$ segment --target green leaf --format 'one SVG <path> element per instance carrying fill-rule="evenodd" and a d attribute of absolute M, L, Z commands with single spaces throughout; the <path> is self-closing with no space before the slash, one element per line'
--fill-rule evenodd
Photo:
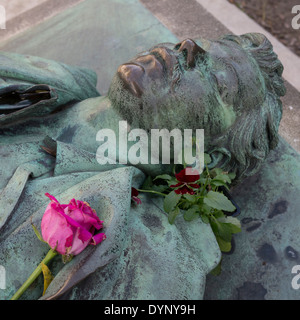
<path fill-rule="evenodd" d="M 167 181 L 167 182 L 169 186 L 174 185 L 175 185 L 179 182 L 174 178 L 172 178 L 172 179 Z M 180 187 L 176 188 L 177 189 Z"/>
<path fill-rule="evenodd" d="M 168 213 L 170 213 L 176 206 L 181 198 L 181 194 L 176 194 L 175 191 L 172 191 L 165 197 L 164 202 L 164 210 Z"/>
<path fill-rule="evenodd" d="M 236 175 L 235 173 L 228 173 L 228 175 L 231 180 L 235 179 Z"/>
<path fill-rule="evenodd" d="M 210 223 L 213 231 L 216 236 L 221 238 L 225 241 L 227 242 L 231 242 L 232 234 L 230 225 L 226 223 L 222 223 L 215 219 L 212 219 Z"/>
<path fill-rule="evenodd" d="M 231 227 L 231 231 L 233 234 L 241 232 L 241 228 L 237 226 L 234 224 L 229 223 L 230 227 Z"/>
<path fill-rule="evenodd" d="M 31 224 L 34 231 L 38 239 L 42 242 L 47 243 L 47 242 L 43 240 L 42 236 L 38 230 L 34 225 L 35 224 Z"/>
<path fill-rule="evenodd" d="M 162 193 L 166 191 L 166 190 L 170 188 L 166 185 L 153 185 L 151 189 L 151 190 L 156 191 Z"/>
<path fill-rule="evenodd" d="M 187 193 L 182 196 L 190 202 L 193 203 L 197 201 L 197 197 L 196 195 L 192 195 Z"/>
<path fill-rule="evenodd" d="M 207 215 L 211 213 L 212 208 L 209 206 L 203 203 L 202 202 L 199 206 L 199 209 L 201 213 L 207 214 Z"/>
<path fill-rule="evenodd" d="M 174 224 L 176 217 L 180 214 L 180 210 L 177 206 L 175 209 L 169 212 L 168 216 L 168 220 L 170 224 Z"/>
<path fill-rule="evenodd" d="M 48 287 L 52 281 L 54 277 L 52 275 L 49 269 L 46 264 L 42 263 L 41 264 L 42 271 L 44 278 L 44 286 L 43 295 L 44 295 Z"/>
<path fill-rule="evenodd" d="M 222 270 L 221 271 L 221 267 L 222 259 L 221 260 L 219 263 L 210 273 L 211 274 L 215 276 L 219 276 L 220 275 Z"/>
<path fill-rule="evenodd" d="M 212 179 L 206 177 L 202 177 L 196 182 L 199 184 L 204 185 L 205 184 L 207 179 L 208 179 L 208 184 L 210 184 L 210 180 Z"/>
<path fill-rule="evenodd" d="M 168 185 L 157 185 L 153 184 L 153 182 L 151 176 L 148 176 L 144 182 L 141 188 L 143 190 L 151 190 L 163 193 L 165 191 L 169 188 Z"/>
<path fill-rule="evenodd" d="M 207 164 L 211 163 L 212 160 L 209 154 L 204 153 L 204 162 Z"/>
<path fill-rule="evenodd" d="M 225 216 L 217 220 L 222 223 L 227 223 L 229 226 L 231 230 L 231 233 L 237 233 L 241 232 L 241 226 L 240 222 L 237 218 L 229 216 L 227 217 Z"/>
<path fill-rule="evenodd" d="M 212 173 L 214 177 L 223 173 L 223 170 L 220 168 L 215 168 L 210 171 L 211 173 L 211 175 Z"/>
<path fill-rule="evenodd" d="M 225 218 L 225 214 L 220 210 L 214 210 L 213 216 L 219 221 L 222 222 L 224 222 L 220 220 L 223 218 Z"/>
<path fill-rule="evenodd" d="M 202 220 L 205 224 L 208 224 L 210 222 L 209 218 L 206 214 L 202 214 L 200 215 Z"/>
<path fill-rule="evenodd" d="M 222 253 L 223 252 L 229 252 L 231 249 L 231 242 L 225 241 L 221 238 L 220 237 L 216 237 L 217 242 L 218 242 L 219 247 Z"/>
<path fill-rule="evenodd" d="M 180 206 L 180 209 L 185 210 L 187 210 L 191 208 L 192 204 L 188 201 L 184 201 L 180 204 L 179 208 Z"/>
<path fill-rule="evenodd" d="M 164 175 L 159 175 L 155 177 L 153 181 L 158 180 L 156 179 L 170 180 L 174 179 L 174 178 L 167 174 L 162 174 Z"/>
<path fill-rule="evenodd" d="M 217 192 L 213 191 L 209 191 L 205 197 L 204 199 L 204 203 L 213 208 L 220 210 L 229 211 L 227 212 L 232 212 L 236 210 L 235 206 L 231 203 L 231 202 L 224 194 Z"/>
<path fill-rule="evenodd" d="M 230 189 L 227 184 L 224 184 L 223 187 L 227 189 L 229 192 Z"/>
<path fill-rule="evenodd" d="M 224 223 L 218 223 L 218 227 L 219 235 L 224 241 L 231 242 L 232 234 L 231 229 L 232 231 L 230 224 Z"/>
<path fill-rule="evenodd" d="M 193 207 L 186 211 L 185 211 L 184 215 L 184 219 L 187 221 L 191 221 L 199 217 L 199 210 L 198 206 L 193 206 Z"/>
<path fill-rule="evenodd" d="M 222 186 L 227 185 L 225 184 L 227 183 L 222 180 L 218 180 L 215 179 L 211 180 L 210 184 L 213 186 L 219 187 L 217 186 Z"/>
<path fill-rule="evenodd" d="M 213 179 L 215 180 L 224 182 L 224 184 L 229 183 L 231 183 L 231 180 L 227 174 L 219 174 Z"/>

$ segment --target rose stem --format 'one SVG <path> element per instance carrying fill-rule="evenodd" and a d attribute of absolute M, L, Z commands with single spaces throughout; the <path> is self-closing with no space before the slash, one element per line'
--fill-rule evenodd
<path fill-rule="evenodd" d="M 31 275 L 24 283 L 20 288 L 14 295 L 11 299 L 12 300 L 16 300 L 20 298 L 21 296 L 33 282 L 40 274 L 42 271 L 42 264 L 43 264 L 47 265 L 58 253 L 52 249 L 50 249 L 46 256 L 41 262 Z"/>

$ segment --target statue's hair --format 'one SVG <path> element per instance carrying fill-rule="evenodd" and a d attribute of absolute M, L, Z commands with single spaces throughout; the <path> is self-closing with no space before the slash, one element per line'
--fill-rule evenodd
<path fill-rule="evenodd" d="M 279 97 L 284 95 L 286 90 L 282 78 L 283 66 L 274 52 L 271 42 L 263 35 L 256 33 L 251 33 L 240 36 L 229 35 L 222 38 L 239 44 L 254 60 L 258 66 L 264 79 L 266 90 L 266 95 L 263 103 L 260 107 L 255 106 L 238 117 L 233 126 L 223 135 L 215 139 L 211 144 L 212 148 L 209 152 L 212 156 L 213 160 L 212 166 L 218 166 L 228 171 L 237 173 L 237 181 L 241 179 L 256 173 L 267 156 L 270 150 L 277 146 L 279 139 L 278 131 L 282 113 L 282 104 Z"/>
<path fill-rule="evenodd" d="M 286 91 L 284 85 L 282 77 L 283 69 L 283 65 L 279 60 L 277 54 L 273 51 L 273 47 L 270 41 L 266 37 L 265 35 L 258 33 L 249 33 L 240 36 L 230 35 L 226 35 L 221 39 L 229 40 L 233 41 L 237 43 L 249 53 L 250 53 L 257 63 L 265 80 L 266 85 L 269 91 L 273 92 L 278 96 L 284 96 Z"/>

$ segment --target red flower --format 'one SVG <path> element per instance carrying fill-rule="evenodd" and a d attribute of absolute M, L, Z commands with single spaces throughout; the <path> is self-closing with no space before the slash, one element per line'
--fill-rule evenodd
<path fill-rule="evenodd" d="M 137 204 L 141 204 L 142 203 L 140 198 L 138 198 L 139 192 L 137 191 L 138 190 L 132 187 L 131 192 L 131 196 L 132 200 L 136 202 Z"/>
<path fill-rule="evenodd" d="M 187 167 L 181 171 L 177 174 L 175 174 L 175 176 L 178 182 L 180 182 L 175 185 L 172 185 L 169 187 L 178 189 L 174 190 L 176 194 L 184 194 L 188 193 L 192 195 L 195 193 L 192 189 L 193 188 L 200 188 L 199 184 L 192 183 L 197 181 L 200 179 L 200 175 L 197 170 L 193 169 L 194 168 Z"/>

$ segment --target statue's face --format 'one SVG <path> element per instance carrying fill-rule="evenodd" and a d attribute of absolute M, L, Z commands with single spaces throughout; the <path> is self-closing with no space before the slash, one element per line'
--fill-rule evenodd
<path fill-rule="evenodd" d="M 202 40 L 196 42 L 188 38 L 176 45 L 168 43 L 160 44 L 141 54 L 119 67 L 111 87 L 110 95 L 113 99 L 117 96 L 120 101 L 119 107 L 131 119 L 135 117 L 143 118 L 144 126 L 168 128 L 205 128 L 206 134 L 218 135 L 231 126 L 241 113 L 262 104 L 265 98 L 265 89 L 263 77 L 257 65 L 247 52 L 236 43 L 229 40 L 211 41 Z M 211 118 L 214 118 L 216 124 L 212 125 Z"/>

